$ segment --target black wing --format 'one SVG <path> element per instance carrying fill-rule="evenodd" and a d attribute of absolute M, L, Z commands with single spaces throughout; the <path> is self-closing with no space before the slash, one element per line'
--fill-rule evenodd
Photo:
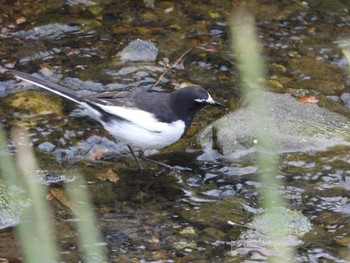
<path fill-rule="evenodd" d="M 146 111 L 154 115 L 159 121 L 164 122 L 172 122 L 178 120 L 177 116 L 176 116 L 171 107 L 170 93 L 142 92 L 144 91 L 136 92 L 130 92 L 123 91 L 119 92 L 105 92 L 89 97 L 83 99 L 90 103 L 106 105 L 140 109 L 141 110 Z"/>
<path fill-rule="evenodd" d="M 166 122 L 171 122 L 176 121 L 178 117 L 171 108 L 170 93 L 141 92 L 129 92 L 125 91 L 117 92 L 105 92 L 93 96 L 83 97 L 78 96 L 75 92 L 69 89 L 45 79 L 41 79 L 25 73 L 13 70 L 7 70 L 6 72 L 40 87 L 75 102 L 79 104 L 86 103 L 101 113 L 104 119 L 115 118 L 122 120 L 126 120 L 119 116 L 113 115 L 102 110 L 99 105 L 104 105 L 135 108 L 149 112 L 155 116 L 159 121 Z"/>

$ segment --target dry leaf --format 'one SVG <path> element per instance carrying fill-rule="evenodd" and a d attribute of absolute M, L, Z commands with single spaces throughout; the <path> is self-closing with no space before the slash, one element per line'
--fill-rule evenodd
<path fill-rule="evenodd" d="M 164 11 L 164 13 L 169 13 L 173 11 L 174 11 L 174 6 L 173 6 L 166 8 Z"/>
<path fill-rule="evenodd" d="M 118 175 L 112 170 L 114 169 L 109 168 L 106 172 L 98 173 L 97 172 L 96 177 L 103 181 L 108 180 L 115 183 L 116 182 L 120 179 Z"/>
<path fill-rule="evenodd" d="M 47 198 L 49 201 L 56 200 L 62 204 L 64 206 L 72 210 L 72 205 L 70 201 L 63 190 L 64 189 L 58 188 L 51 188 L 50 190 Z"/>
<path fill-rule="evenodd" d="M 21 24 L 27 21 L 26 17 L 22 16 L 21 16 L 17 18 L 16 19 L 16 24 Z"/>
<path fill-rule="evenodd" d="M 94 160 L 98 160 L 104 157 L 105 153 L 109 152 L 108 151 L 108 149 L 100 149 L 102 150 L 98 150 L 93 153 L 92 152 L 91 158 Z"/>
<path fill-rule="evenodd" d="M 161 62 L 163 66 L 167 68 L 171 68 L 171 65 L 169 63 L 169 58 L 165 57 L 163 57 Z"/>
<path fill-rule="evenodd" d="M 312 27 L 308 29 L 308 32 L 311 33 L 315 33 L 316 32 L 316 28 L 314 27 Z"/>
<path fill-rule="evenodd" d="M 317 104 L 320 101 L 314 96 L 310 96 L 308 97 L 304 97 L 299 99 L 298 101 L 301 103 Z"/>

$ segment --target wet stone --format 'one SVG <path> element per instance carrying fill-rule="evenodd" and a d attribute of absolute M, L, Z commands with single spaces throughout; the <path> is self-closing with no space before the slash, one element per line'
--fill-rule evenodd
<path fill-rule="evenodd" d="M 264 96 L 267 106 L 268 111 L 267 122 L 272 125 L 269 132 L 271 137 L 276 144 L 276 148 L 279 153 L 302 152 L 313 150 L 321 151 L 333 146 L 342 145 L 350 145 L 350 123 L 349 118 L 312 104 L 302 104 L 288 94 L 283 95 L 267 92 L 259 95 Z M 251 109 L 243 106 L 238 110 L 229 114 L 214 122 L 210 125 L 198 136 L 198 140 L 202 146 L 205 153 L 199 158 L 204 161 L 206 154 L 209 158 L 217 156 L 212 152 L 215 150 L 229 159 L 234 159 L 239 157 L 248 155 L 256 151 L 255 145 L 256 143 L 254 134 L 251 123 Z"/>
<path fill-rule="evenodd" d="M 124 61 L 155 61 L 156 58 L 158 54 L 158 48 L 151 42 L 138 39 L 129 43 L 128 46 L 123 49 L 119 54 L 121 60 Z"/>
<path fill-rule="evenodd" d="M 245 201 L 243 200 L 231 198 L 225 198 L 225 199 L 211 203 L 207 203 L 199 206 L 195 208 L 185 208 L 180 212 L 180 216 L 185 220 L 191 222 L 196 225 L 211 227 L 222 229 L 228 228 L 227 222 L 229 221 L 240 222 L 245 221 L 249 214 L 249 213 L 245 211 L 244 206 Z"/>
<path fill-rule="evenodd" d="M 56 148 L 53 152 L 56 159 L 59 163 L 70 163 L 70 164 L 78 162 L 82 160 L 94 160 L 94 156 L 99 156 L 99 153 L 108 155 L 109 154 L 120 154 L 126 151 L 126 146 L 120 143 L 117 143 L 106 138 L 94 135 L 95 136 L 91 136 L 85 140 L 80 141 L 76 144 L 68 148 Z"/>
<path fill-rule="evenodd" d="M 38 149 L 44 152 L 52 152 L 55 148 L 56 146 L 53 144 L 49 142 L 44 142 L 37 146 Z"/>
<path fill-rule="evenodd" d="M 298 246 L 304 243 L 302 239 L 304 236 L 312 230 L 312 225 L 308 218 L 304 216 L 301 212 L 285 209 L 281 211 L 277 211 L 270 213 L 265 213 L 255 216 L 249 226 L 249 228 L 244 230 L 239 237 L 239 238 L 232 242 L 232 248 L 231 255 L 235 257 L 240 254 L 259 252 L 263 258 L 272 254 L 268 247 L 271 245 L 271 240 L 267 239 L 274 229 L 268 229 L 271 227 L 271 220 L 276 220 L 276 215 L 283 228 L 283 241 L 292 246 Z"/>
<path fill-rule="evenodd" d="M 50 24 L 49 24 L 33 28 L 33 29 L 26 31 L 19 31 L 15 34 L 22 38 L 29 39 L 44 38 L 53 39 L 57 39 L 65 36 L 65 34 L 69 33 L 73 33 L 78 31 L 82 28 L 81 27 L 77 25 L 72 26 L 70 25 L 56 23 Z"/>
<path fill-rule="evenodd" d="M 15 202 L 14 200 L 18 199 L 23 197 L 23 189 L 16 186 L 10 186 L 10 187 L 1 181 L 0 182 L 0 229 L 3 229 L 17 225 L 19 222 L 19 218 L 24 209 L 29 207 L 32 201 L 28 200 L 22 200 L 22 202 Z"/>
<path fill-rule="evenodd" d="M 63 108 L 61 99 L 53 96 L 48 96 L 43 93 L 39 92 L 28 91 L 25 92 L 14 94 L 6 98 L 9 105 L 14 108 L 18 109 L 22 112 L 26 112 L 28 114 L 41 114 L 54 113 L 59 115 L 63 115 Z"/>
<path fill-rule="evenodd" d="M 344 73 L 343 69 L 335 65 L 328 63 L 315 60 L 316 59 L 301 57 L 303 58 L 296 58 L 290 61 L 287 68 L 289 72 L 293 74 L 298 77 L 298 80 L 294 82 L 290 82 L 288 86 L 293 88 L 304 89 L 312 89 L 321 91 L 324 95 L 333 95 L 338 94 L 343 91 L 345 87 L 345 83 L 343 75 Z"/>

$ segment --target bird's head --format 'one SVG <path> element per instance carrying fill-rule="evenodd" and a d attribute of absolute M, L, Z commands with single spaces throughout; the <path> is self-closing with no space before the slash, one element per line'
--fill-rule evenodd
<path fill-rule="evenodd" d="M 176 98 L 176 103 L 178 103 L 189 110 L 197 112 L 199 110 L 207 106 L 212 106 L 227 107 L 221 103 L 214 100 L 211 96 L 206 90 L 199 86 L 186 86 L 188 87 L 181 88 L 176 91 L 173 93 Z"/>
<path fill-rule="evenodd" d="M 207 106 L 214 106 L 227 107 L 222 104 L 214 100 L 206 90 L 201 87 L 197 86 L 186 86 L 188 87 L 181 88 L 175 91 L 171 95 L 173 104 L 175 105 L 176 112 L 179 117 L 184 120 L 188 127 L 197 112 L 203 108 Z"/>

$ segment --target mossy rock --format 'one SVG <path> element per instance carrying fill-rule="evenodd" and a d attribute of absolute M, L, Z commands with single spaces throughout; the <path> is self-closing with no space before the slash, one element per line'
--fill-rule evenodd
<path fill-rule="evenodd" d="M 350 146 L 350 122 L 347 116 L 344 116 L 312 104 L 304 104 L 300 103 L 294 98 L 287 94 L 279 94 L 269 92 L 255 93 L 255 96 L 260 97 L 266 101 L 267 116 L 265 122 L 259 124 L 261 129 L 266 129 L 269 133 L 269 137 L 275 144 L 277 153 L 284 153 L 314 151 L 323 151 L 331 147 L 338 146 Z M 251 118 L 252 114 L 258 113 L 247 106 L 243 106 L 235 112 L 232 112 L 217 120 L 203 130 L 197 138 L 204 151 L 204 158 L 206 153 L 210 154 L 212 150 L 216 150 L 221 154 L 225 156 L 225 161 L 236 160 L 237 154 L 246 156 L 257 151 L 255 141 L 257 137 L 257 133 L 252 129 Z"/>
<path fill-rule="evenodd" d="M 289 88 L 304 89 L 311 89 L 318 90 L 325 95 L 334 95 L 339 94 L 343 91 L 345 87 L 345 83 L 343 75 L 344 73 L 343 69 L 335 65 L 329 63 L 318 61 L 312 58 L 303 57 L 301 58 L 296 58 L 290 61 L 287 68 L 289 72 L 295 75 L 300 76 L 306 76 L 301 79 L 294 82 L 289 83 Z"/>
<path fill-rule="evenodd" d="M 32 91 L 28 91 L 24 92 L 18 93 L 8 96 L 6 101 L 9 106 L 13 108 L 17 109 L 24 113 L 36 115 L 41 114 L 53 113 L 59 115 L 64 115 L 63 110 L 62 99 L 55 96 L 49 96 L 44 94 L 44 93 Z"/>
<path fill-rule="evenodd" d="M 244 210 L 245 203 L 243 200 L 231 198 L 227 198 L 220 201 L 206 204 L 200 206 L 199 209 L 185 209 L 180 212 L 181 217 L 185 220 L 193 223 L 199 225 L 206 227 L 212 227 L 222 229 L 226 229 L 230 227 L 227 222 L 229 221 L 238 222 L 243 222 L 247 221 L 250 216 L 250 214 Z"/>

